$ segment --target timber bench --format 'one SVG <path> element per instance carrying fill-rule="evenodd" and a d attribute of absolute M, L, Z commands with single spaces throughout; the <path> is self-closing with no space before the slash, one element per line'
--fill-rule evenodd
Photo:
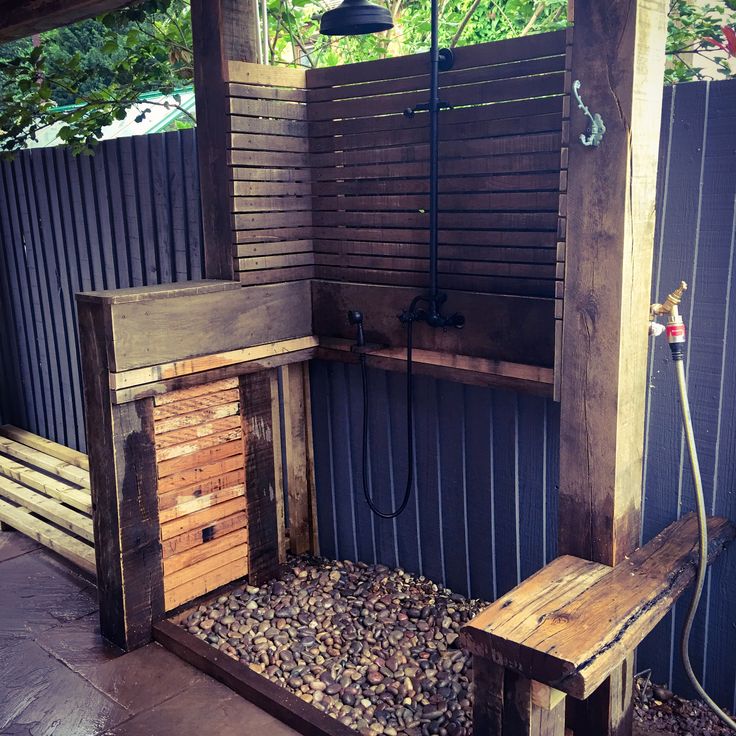
<path fill-rule="evenodd" d="M 566 695 L 584 701 L 632 655 L 637 646 L 667 612 L 694 577 L 697 566 L 697 520 L 694 514 L 679 520 L 614 567 L 569 556 L 561 556 L 492 604 L 461 630 L 461 645 L 472 653 L 475 688 L 474 727 L 476 736 L 564 736 Z M 736 534 L 736 527 L 726 519 L 713 517 L 708 520 L 710 563 Z M 633 680 L 633 671 L 624 677 Z"/>

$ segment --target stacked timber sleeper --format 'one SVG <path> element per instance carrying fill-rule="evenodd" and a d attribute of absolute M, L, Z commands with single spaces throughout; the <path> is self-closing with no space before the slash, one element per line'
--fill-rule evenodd
<path fill-rule="evenodd" d="M 0 428 L 0 520 L 5 525 L 34 539 L 75 564 L 91 575 L 96 573 L 89 469 L 86 455 L 15 427 L 7 425 Z"/>
<path fill-rule="evenodd" d="M 244 464 L 238 378 L 232 378 L 164 394 L 154 399 L 154 424 L 158 485 L 159 519 L 161 536 L 165 607 L 168 611 L 248 573 L 248 539 L 244 482 Z"/>

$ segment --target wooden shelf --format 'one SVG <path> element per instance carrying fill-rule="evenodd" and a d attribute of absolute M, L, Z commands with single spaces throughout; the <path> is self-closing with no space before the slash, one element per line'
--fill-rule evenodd
<path fill-rule="evenodd" d="M 548 397 L 553 396 L 553 369 L 548 368 L 453 354 L 414 348 L 413 353 L 413 366 L 415 373 L 467 384 L 505 388 Z M 406 349 L 402 347 L 368 349 L 364 351 L 369 366 L 385 370 L 404 371 L 406 367 Z M 321 338 L 314 357 L 322 359 L 357 363 L 360 355 L 352 349 L 353 343 L 349 340 Z"/>

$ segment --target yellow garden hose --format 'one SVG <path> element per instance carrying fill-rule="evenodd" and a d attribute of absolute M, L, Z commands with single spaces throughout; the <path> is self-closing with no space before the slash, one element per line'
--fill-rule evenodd
<path fill-rule="evenodd" d="M 699 562 L 694 593 L 687 614 L 681 640 L 681 654 L 684 668 L 693 687 L 701 698 L 726 726 L 736 732 L 736 722 L 723 711 L 708 694 L 698 680 L 691 665 L 689 653 L 689 642 L 694 619 L 699 605 L 705 581 L 708 561 L 708 541 L 707 522 L 703 489 L 690 412 L 682 351 L 680 346 L 679 356 L 673 348 L 673 356 L 679 392 L 683 423 L 694 485 L 699 529 Z"/>

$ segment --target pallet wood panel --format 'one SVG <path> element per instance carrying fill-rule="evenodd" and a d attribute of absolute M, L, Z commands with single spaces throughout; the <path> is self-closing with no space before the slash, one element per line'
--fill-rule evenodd
<path fill-rule="evenodd" d="M 0 430 L 0 435 L 12 443 L 15 454 L 0 452 L 0 522 L 36 540 L 72 562 L 91 575 L 95 575 L 95 562 L 92 508 L 89 486 L 86 455 L 10 425 L 5 425 Z M 49 470 L 62 461 L 62 468 L 73 467 L 87 477 L 87 487 L 73 483 Z M 75 466 L 68 466 L 66 461 L 75 461 Z M 24 449 L 30 452 L 25 458 Z"/>
<path fill-rule="evenodd" d="M 153 413 L 163 578 L 164 602 L 166 610 L 170 610 L 231 581 L 247 574 L 248 536 L 244 479 L 243 439 L 240 415 L 240 398 L 237 380 L 225 379 L 194 388 L 175 391 L 154 399 Z M 224 522 L 227 530 L 216 534 L 214 527 Z M 228 424 L 223 432 L 223 421 Z"/>

